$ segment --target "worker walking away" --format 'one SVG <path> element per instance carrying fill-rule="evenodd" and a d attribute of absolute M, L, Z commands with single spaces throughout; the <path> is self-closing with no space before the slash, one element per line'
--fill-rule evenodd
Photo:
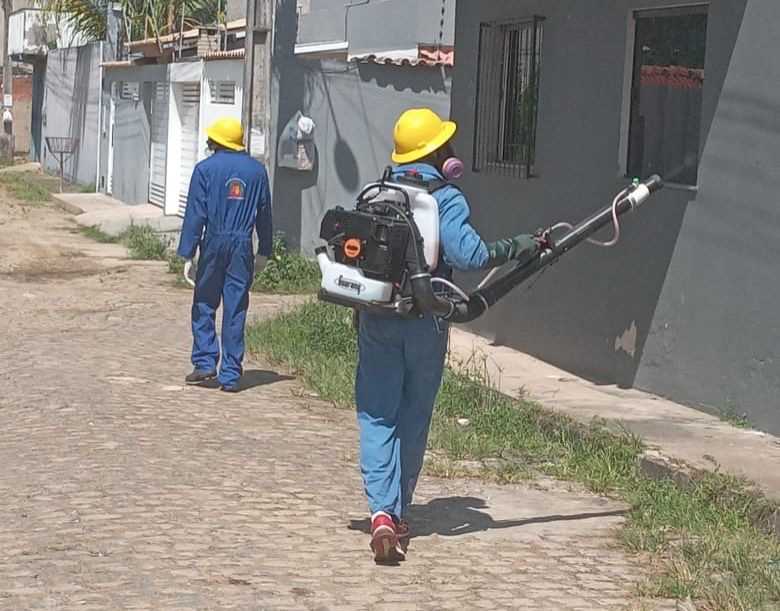
<path fill-rule="evenodd" d="M 423 464 L 434 405 L 441 383 L 448 343 L 448 330 L 446 322 L 430 317 L 409 320 L 362 312 L 359 316 L 359 354 L 356 387 L 357 414 L 360 432 L 360 458 L 362 477 L 371 515 L 371 548 L 377 563 L 404 560 L 411 534 L 407 516 Z M 457 128 L 455 123 L 443 120 L 430 109 L 413 109 L 404 113 L 397 122 L 394 133 L 395 149 L 391 159 L 398 165 L 393 171 L 395 178 L 408 174 L 427 182 L 438 204 L 440 219 L 440 240 L 443 257 L 434 275 L 450 279 L 453 268 L 464 271 L 494 268 L 513 260 L 532 256 L 548 246 L 544 238 L 524 234 L 490 243 L 484 241 L 470 223 L 470 207 L 464 194 L 449 182 L 463 175 L 463 164 L 456 156 L 451 142 Z"/>
<path fill-rule="evenodd" d="M 192 309 L 192 330 L 194 338 L 192 354 L 193 372 L 185 378 L 188 384 L 199 384 L 217 378 L 222 391 L 235 392 L 239 390 L 245 346 L 245 327 L 249 302 L 249 294 L 256 272 L 262 271 L 272 251 L 272 211 L 268 176 L 265 166 L 245 153 L 243 129 L 240 122 L 232 118 L 222 118 L 212 124 L 207 131 L 210 156 L 196 165 L 191 181 L 178 253 L 185 261 L 185 277 L 194 288 L 194 299 Z M 223 307 L 221 355 L 216 330 L 216 312 L 221 303 Z M 255 255 L 253 243 L 253 231 L 258 234 L 259 248 Z M 193 279 L 193 260 L 199 250 L 196 275 Z"/>

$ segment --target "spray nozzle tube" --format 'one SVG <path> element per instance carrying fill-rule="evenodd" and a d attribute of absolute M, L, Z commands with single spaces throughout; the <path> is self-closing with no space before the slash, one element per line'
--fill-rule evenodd
<path fill-rule="evenodd" d="M 598 212 L 571 229 L 568 233 L 556 241 L 552 249 L 545 250 L 501 277 L 491 282 L 486 282 L 470 295 L 467 301 L 456 303 L 448 319 L 456 323 L 468 323 L 480 317 L 491 307 L 514 289 L 535 275 L 541 270 L 555 262 L 566 253 L 583 242 L 590 240 L 591 236 L 624 214 L 640 206 L 653 194 L 664 187 L 660 176 L 655 175 L 621 193 L 612 205 Z M 444 310 L 443 305 L 438 310 Z"/>

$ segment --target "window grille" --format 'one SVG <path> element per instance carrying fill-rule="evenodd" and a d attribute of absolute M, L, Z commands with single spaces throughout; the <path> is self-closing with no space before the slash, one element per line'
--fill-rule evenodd
<path fill-rule="evenodd" d="M 509 23 L 483 23 L 480 27 L 474 153 L 474 171 L 519 178 L 530 178 L 534 173 L 542 43 L 544 17 L 538 17 Z"/>
<path fill-rule="evenodd" d="M 230 81 L 216 81 L 212 80 L 210 82 L 211 102 L 217 104 L 224 104 L 231 105 L 235 104 L 236 94 L 236 86 L 234 82 Z"/>

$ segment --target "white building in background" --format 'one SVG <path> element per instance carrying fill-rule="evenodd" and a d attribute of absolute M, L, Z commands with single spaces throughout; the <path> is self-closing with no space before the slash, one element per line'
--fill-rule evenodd
<path fill-rule="evenodd" d="M 156 40 L 137 41 L 127 45 L 133 59 L 103 64 L 106 101 L 101 129 L 103 154 L 98 189 L 128 204 L 150 203 L 162 207 L 167 215 L 184 215 L 190 179 L 196 163 L 206 156 L 206 128 L 218 117 L 229 116 L 241 119 L 243 98 L 244 56 L 243 43 L 245 22 L 241 20 L 226 24 L 220 31 L 205 28 Z"/>

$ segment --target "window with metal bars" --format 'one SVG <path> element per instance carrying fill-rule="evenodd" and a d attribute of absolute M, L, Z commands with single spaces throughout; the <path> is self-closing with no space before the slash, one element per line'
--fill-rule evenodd
<path fill-rule="evenodd" d="M 519 178 L 530 178 L 534 171 L 543 25 L 544 18 L 536 16 L 526 20 L 497 23 L 484 23 L 480 25 L 474 152 L 474 171 Z"/>
<path fill-rule="evenodd" d="M 236 86 L 235 82 L 229 81 L 217 81 L 211 80 L 210 83 L 211 99 L 212 103 L 232 105 L 235 103 L 236 93 Z"/>

